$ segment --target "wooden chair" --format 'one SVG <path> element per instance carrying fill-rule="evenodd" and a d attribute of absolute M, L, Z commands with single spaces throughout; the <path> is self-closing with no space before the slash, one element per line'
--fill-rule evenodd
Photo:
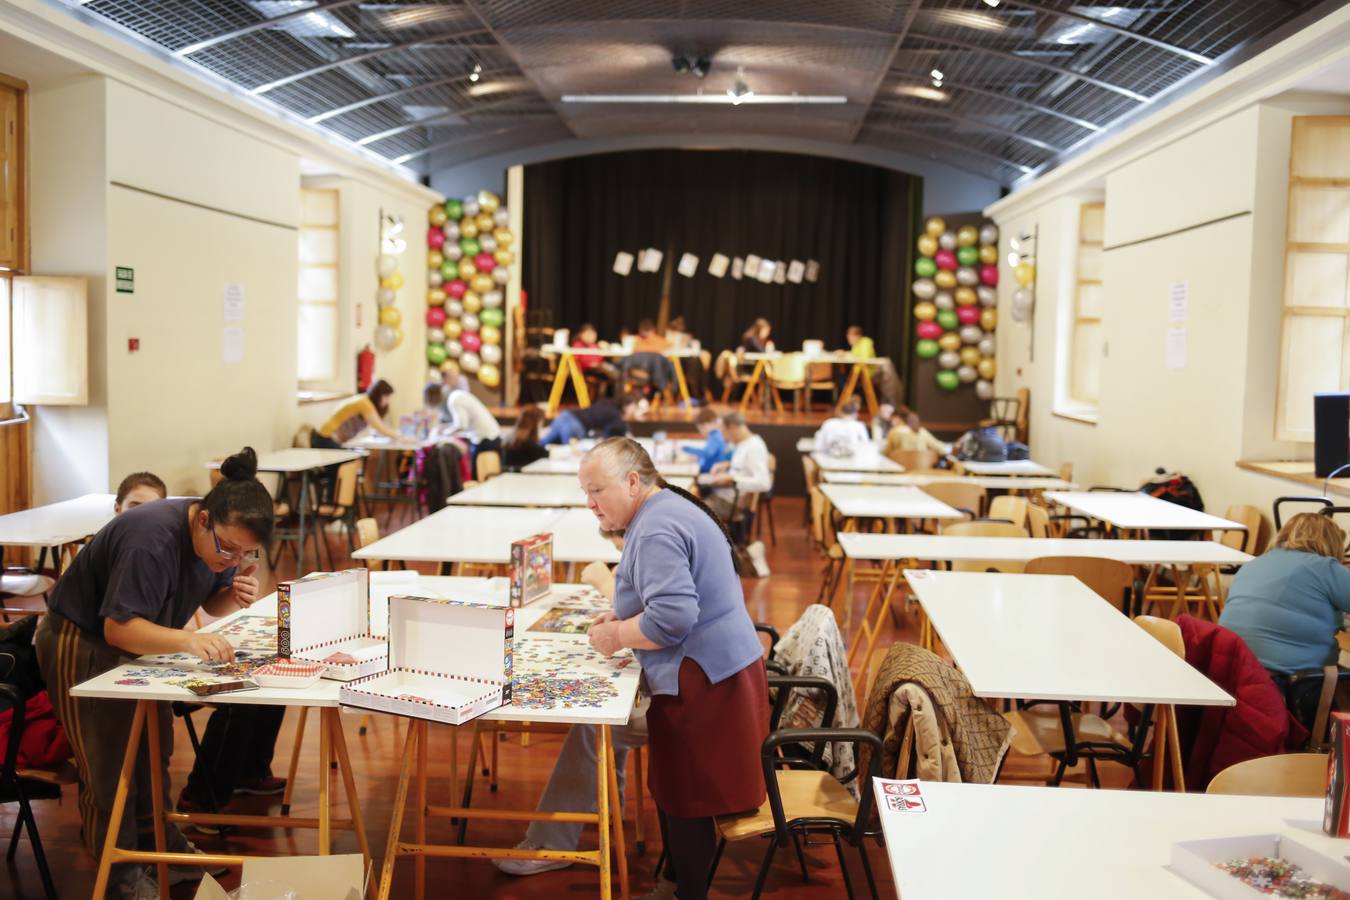
<path fill-rule="evenodd" d="M 771 486 L 770 490 L 759 495 L 756 502 L 753 523 L 753 531 L 756 539 L 762 539 L 763 527 L 767 520 L 770 540 L 770 545 L 776 546 L 776 532 L 772 513 L 774 491 L 772 485 L 776 484 L 776 476 L 777 460 L 775 454 L 769 453 L 768 458 L 768 466 L 771 477 Z"/>
<path fill-rule="evenodd" d="M 808 363 L 807 370 L 806 390 L 807 412 L 812 411 L 813 406 L 812 399 L 816 391 L 820 390 L 829 391 L 831 395 L 830 406 L 833 407 L 837 401 L 839 386 L 834 377 L 834 368 L 832 363 L 827 362 L 821 363 Z"/>
<path fill-rule="evenodd" d="M 809 488 L 809 503 L 811 511 L 811 535 L 814 544 L 825 557 L 825 564 L 816 602 L 832 606 L 847 565 L 847 560 L 838 542 L 831 506 L 828 499 L 817 485 Z"/>
<path fill-rule="evenodd" d="M 1027 511 L 1027 525 L 1031 538 L 1046 538 L 1050 536 L 1050 522 L 1048 510 L 1035 504 L 1029 504 Z"/>
<path fill-rule="evenodd" d="M 1023 497 L 1011 496 L 1006 494 L 995 497 L 990 501 L 987 514 L 988 518 L 1006 520 L 1016 525 L 1025 526 L 1027 522 L 1029 502 Z"/>
<path fill-rule="evenodd" d="M 1205 790 L 1208 794 L 1321 798 L 1325 796 L 1328 766 L 1328 755 L 1319 753 L 1290 753 L 1248 760 L 1228 767 L 1217 774 Z"/>
<path fill-rule="evenodd" d="M 1074 466 L 1072 462 L 1064 462 L 1060 464 L 1059 473 L 1060 478 L 1066 481 L 1072 482 L 1073 478 Z"/>
<path fill-rule="evenodd" d="M 362 461 L 358 459 L 338 465 L 335 488 L 332 502 L 319 504 L 316 511 L 316 523 L 321 537 L 319 543 L 326 547 L 327 542 L 323 535 L 325 526 L 332 522 L 341 522 L 347 539 L 349 555 L 357 549 L 354 539 L 354 534 L 357 511 L 358 490 L 362 469 Z M 333 562 L 331 549 L 329 549 L 330 566 Z"/>
<path fill-rule="evenodd" d="M 811 514 L 809 497 L 811 488 L 818 487 L 821 482 L 820 468 L 817 462 L 808 454 L 802 454 L 801 458 L 803 467 L 804 483 L 807 494 L 807 501 L 804 505 L 804 519 L 803 523 L 809 530 L 811 519 Z"/>
<path fill-rule="evenodd" d="M 500 452 L 488 450 L 478 453 L 475 462 L 475 478 L 480 483 L 501 474 L 502 470 L 502 460 Z"/>
<path fill-rule="evenodd" d="M 792 411 L 797 412 L 808 383 L 808 366 L 802 353 L 789 353 L 769 362 L 766 372 L 775 407 L 782 412 L 782 406 L 778 391 L 783 390 L 792 392 L 793 399 Z"/>
<path fill-rule="evenodd" d="M 984 488 L 975 484 L 959 482 L 937 482 L 921 486 L 924 492 L 964 513 L 971 519 L 979 518 L 984 507 L 986 493 Z"/>
<path fill-rule="evenodd" d="M 0 748 L 0 803 L 18 803 L 15 828 L 9 844 L 7 858 L 13 866 L 20 835 L 27 830 L 35 862 L 47 900 L 54 900 L 57 896 L 31 804 L 33 800 L 61 800 L 62 786 L 77 783 L 76 771 L 68 762 L 51 769 L 19 768 L 18 763 L 19 744 L 26 724 L 25 716 L 27 700 L 15 685 L 0 681 L 0 703 L 12 711 L 9 738 L 4 748 Z"/>
<path fill-rule="evenodd" d="M 953 522 L 944 526 L 941 533 L 945 536 L 995 537 L 1006 538 L 1025 538 L 1029 535 L 1024 527 L 1001 521 L 984 521 L 977 520 L 966 522 Z M 986 560 L 966 560 L 952 562 L 951 570 L 959 572 L 980 572 L 995 571 L 1007 574 L 1022 573 L 1024 566 L 1021 562 Z"/>
<path fill-rule="evenodd" d="M 728 403 L 737 384 L 746 384 L 749 380 L 748 373 L 743 372 L 738 355 L 732 350 L 723 350 L 717 357 L 714 363 L 714 376 L 723 383 L 723 389 L 720 402 Z"/>
<path fill-rule="evenodd" d="M 901 466 L 908 472 L 914 472 L 920 470 L 934 470 L 940 456 L 934 451 L 920 450 L 893 450 L 885 453 L 887 457 Z"/>
<path fill-rule="evenodd" d="M 1219 538 L 1220 543 L 1257 557 L 1266 551 L 1272 535 L 1271 524 L 1259 508 L 1248 505 L 1232 505 L 1227 508 L 1223 517 L 1247 526 L 1245 531 L 1226 530 Z"/>
<path fill-rule="evenodd" d="M 1134 569 L 1129 564 L 1116 560 L 1092 557 L 1047 556 L 1033 559 L 1026 563 L 1024 570 L 1027 574 L 1066 575 L 1074 577 L 1126 615 L 1130 614 L 1131 596 L 1134 580 Z"/>

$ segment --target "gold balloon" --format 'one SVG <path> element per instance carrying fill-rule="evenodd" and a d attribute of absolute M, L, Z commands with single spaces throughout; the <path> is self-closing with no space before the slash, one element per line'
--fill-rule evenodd
<path fill-rule="evenodd" d="M 961 306 L 969 306 L 973 305 L 977 302 L 978 296 L 976 292 L 973 288 L 966 286 L 962 286 L 957 288 L 954 294 L 954 298 L 957 304 Z"/>
<path fill-rule="evenodd" d="M 977 365 L 981 358 L 978 348 L 973 346 L 963 346 L 959 352 L 961 365 L 973 366 Z"/>
<path fill-rule="evenodd" d="M 477 273 L 472 278 L 470 282 L 470 286 L 473 291 L 481 295 L 494 289 L 495 282 L 490 274 L 486 273 Z"/>
<path fill-rule="evenodd" d="M 1027 287 L 1031 285 L 1034 280 L 1035 274 L 1034 266 L 1029 263 L 1023 262 L 1017 265 L 1014 269 L 1014 275 L 1018 284 L 1023 287 Z"/>
<path fill-rule="evenodd" d="M 955 273 L 949 270 L 941 269 L 936 272 L 933 277 L 933 281 L 939 289 L 948 290 L 956 287 L 957 281 Z"/>
<path fill-rule="evenodd" d="M 506 249 L 500 249 L 500 241 L 499 243 L 499 249 L 493 253 L 494 259 L 498 265 L 507 266 L 511 265 L 515 259 L 513 252 Z"/>
<path fill-rule="evenodd" d="M 379 319 L 381 324 L 396 328 L 401 324 L 401 314 L 397 308 L 393 306 L 386 306 L 380 310 Z"/>
<path fill-rule="evenodd" d="M 957 242 L 958 246 L 973 246 L 978 240 L 978 230 L 975 226 L 967 225 L 960 228 L 957 232 Z"/>
<path fill-rule="evenodd" d="M 433 288 L 428 291 L 427 301 L 429 306 L 442 306 L 445 302 L 446 298 L 446 294 L 444 290 L 440 288 Z"/>
<path fill-rule="evenodd" d="M 935 239 L 939 237 L 946 229 L 946 221 L 939 217 L 933 217 L 928 219 L 925 225 L 925 230 L 927 234 Z"/>
<path fill-rule="evenodd" d="M 959 336 L 956 332 L 946 332 L 938 338 L 938 343 L 941 350 L 946 351 L 957 351 L 961 346 L 961 340 Z"/>
<path fill-rule="evenodd" d="M 442 373 L 449 372 L 454 372 L 457 376 L 461 370 L 457 361 L 453 359 L 448 359 L 440 364 L 439 369 Z"/>
<path fill-rule="evenodd" d="M 986 308 L 981 311 L 980 324 L 983 330 L 988 331 L 994 331 L 997 325 L 997 312 L 995 308 Z"/>
<path fill-rule="evenodd" d="M 504 249 L 509 247 L 513 240 L 513 233 L 507 228 L 496 228 L 492 233 L 494 238 L 497 242 L 499 249 Z"/>
<path fill-rule="evenodd" d="M 500 344 L 502 335 L 498 327 L 490 325 L 481 325 L 479 334 L 483 344 L 492 345 Z"/>
<path fill-rule="evenodd" d="M 470 290 L 465 292 L 462 298 L 462 305 L 465 312 L 476 314 L 482 310 L 482 303 L 480 295 L 475 291 Z"/>
<path fill-rule="evenodd" d="M 481 212 L 475 220 L 479 232 L 485 234 L 492 233 L 495 226 L 495 222 L 492 215 L 486 212 Z"/>
<path fill-rule="evenodd" d="M 429 212 L 429 220 L 431 225 L 438 227 L 444 225 L 447 220 L 447 216 L 443 206 L 438 205 L 431 208 Z"/>
<path fill-rule="evenodd" d="M 488 214 L 495 212 L 500 205 L 500 198 L 494 193 L 490 191 L 484 190 L 478 193 L 478 203 L 481 211 Z"/>
<path fill-rule="evenodd" d="M 500 382 L 500 373 L 498 367 L 492 364 L 485 363 L 480 365 L 477 374 L 478 378 L 483 385 L 488 388 L 496 388 Z"/>
<path fill-rule="evenodd" d="M 459 278 L 466 281 L 477 272 L 477 268 L 472 258 L 466 255 L 459 260 L 458 270 Z"/>
<path fill-rule="evenodd" d="M 988 244 L 981 247 L 979 253 L 980 262 L 985 265 L 995 265 L 998 261 L 998 250 L 996 245 Z"/>
<path fill-rule="evenodd" d="M 977 370 L 981 378 L 985 380 L 992 380 L 996 374 L 997 368 L 995 359 L 991 358 L 984 358 L 978 363 Z"/>
<path fill-rule="evenodd" d="M 462 222 L 460 228 L 460 232 L 461 238 L 477 238 L 479 234 L 479 229 L 474 219 L 466 217 Z"/>
<path fill-rule="evenodd" d="M 427 256 L 427 264 L 429 269 L 438 269 L 444 261 L 444 256 L 442 252 L 438 250 L 429 250 Z"/>
<path fill-rule="evenodd" d="M 919 237 L 917 243 L 917 248 L 920 254 L 924 256 L 931 257 L 935 256 L 938 246 L 937 239 L 933 236 L 926 233 Z"/>
<path fill-rule="evenodd" d="M 442 326 L 443 332 L 447 340 L 454 340 L 459 338 L 462 333 L 462 325 L 459 319 L 447 319 Z"/>
<path fill-rule="evenodd" d="M 913 309 L 913 313 L 916 318 L 921 321 L 932 321 L 936 316 L 937 310 L 935 305 L 930 302 L 922 302 L 915 305 Z"/>

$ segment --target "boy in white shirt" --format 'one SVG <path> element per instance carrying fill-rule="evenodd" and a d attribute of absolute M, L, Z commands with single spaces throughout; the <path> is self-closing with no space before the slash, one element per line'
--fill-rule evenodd
<path fill-rule="evenodd" d="M 771 491 L 773 478 L 769 465 L 769 452 L 763 438 L 751 432 L 746 423 L 744 415 L 738 412 L 729 412 L 722 417 L 725 438 L 735 447 L 731 461 L 715 464 L 708 475 L 700 477 L 699 484 L 705 488 L 705 500 L 710 508 L 726 521 L 731 522 L 734 511 L 733 504 L 743 508 L 749 505 L 751 495 Z"/>
<path fill-rule="evenodd" d="M 815 434 L 815 448 L 817 452 L 845 455 L 870 442 L 871 438 L 867 426 L 858 419 L 860 405 L 858 400 L 850 399 L 842 408 L 837 416 L 826 420 Z"/>

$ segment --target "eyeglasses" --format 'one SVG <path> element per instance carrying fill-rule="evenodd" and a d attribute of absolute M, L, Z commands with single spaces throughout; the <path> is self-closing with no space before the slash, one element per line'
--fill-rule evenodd
<path fill-rule="evenodd" d="M 216 531 L 213 526 L 210 530 L 213 538 L 215 552 L 220 556 L 228 560 L 240 562 L 245 561 L 255 561 L 259 559 L 259 551 L 255 549 L 250 551 L 232 550 L 227 550 L 222 547 Z"/>

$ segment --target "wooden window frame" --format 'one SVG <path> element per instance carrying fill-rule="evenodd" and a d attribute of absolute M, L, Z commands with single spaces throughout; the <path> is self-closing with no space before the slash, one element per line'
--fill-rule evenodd
<path fill-rule="evenodd" d="M 335 231 L 334 246 L 334 257 L 331 263 L 309 263 L 298 260 L 298 274 L 306 270 L 332 269 L 335 294 L 331 299 L 304 299 L 297 296 L 297 316 L 302 309 L 316 307 L 328 307 L 334 309 L 334 345 L 332 349 L 332 377 L 317 379 L 297 379 L 297 386 L 299 391 L 323 391 L 336 389 L 343 377 L 341 356 L 342 340 L 342 330 L 345 324 L 341 300 L 341 237 L 342 219 L 340 190 L 336 188 L 302 187 L 302 193 L 331 194 L 335 222 L 310 222 L 305 220 L 303 203 L 298 239 L 302 239 L 305 232 L 322 231 Z"/>

